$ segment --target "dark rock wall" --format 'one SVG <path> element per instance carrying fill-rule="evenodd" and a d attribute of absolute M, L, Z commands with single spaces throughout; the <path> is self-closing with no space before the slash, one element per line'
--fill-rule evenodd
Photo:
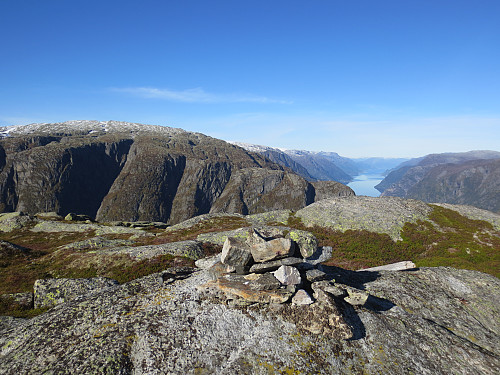
<path fill-rule="evenodd" d="M 8 155 L 5 160 L 5 165 L 0 174 L 1 207 L 3 211 L 24 211 L 30 213 L 55 211 L 63 213 L 77 212 L 94 217 L 100 204 L 120 170 L 132 142 L 128 140 L 115 143 L 96 143 L 91 141 L 77 146 L 67 145 L 62 145 L 58 142 L 32 146 Z"/>
<path fill-rule="evenodd" d="M 174 224 L 195 216 L 211 212 L 229 212 L 249 214 L 281 209 L 299 209 L 313 202 L 318 197 L 338 196 L 337 192 L 331 191 L 317 195 L 314 186 L 301 177 L 272 162 L 264 156 L 252 153 L 222 141 L 201 135 L 186 132 L 169 136 L 152 134 L 132 134 L 118 133 L 89 135 L 21 136 L 0 139 L 0 212 L 21 211 L 31 214 L 54 211 L 62 215 L 72 212 L 87 215 L 100 221 L 127 220 L 163 221 Z"/>

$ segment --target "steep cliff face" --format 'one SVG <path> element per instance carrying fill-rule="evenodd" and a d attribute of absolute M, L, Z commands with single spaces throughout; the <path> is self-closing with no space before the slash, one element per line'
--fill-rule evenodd
<path fill-rule="evenodd" d="M 230 180 L 221 196 L 212 208 L 211 212 L 239 212 L 244 214 L 255 213 L 259 213 L 281 209 L 283 200 L 287 200 L 287 208 L 295 210 L 314 202 L 314 189 L 312 185 L 300 177 L 294 174 L 282 171 L 268 171 L 256 168 L 246 168 L 237 171 L 232 175 Z"/>
<path fill-rule="evenodd" d="M 473 205 L 483 209 L 498 210 L 498 187 L 495 180 L 498 159 L 500 161 L 500 153 L 493 151 L 472 151 L 464 153 L 435 154 L 403 163 L 400 168 L 393 170 L 376 188 L 382 192 L 381 196 L 394 196 L 419 199 L 430 202 L 452 203 Z"/>
<path fill-rule="evenodd" d="M 262 156 L 213 138 L 172 128 L 115 122 L 80 121 L 55 124 L 38 124 L 0 129 L 3 137 L 0 141 L 0 212 L 23 211 L 30 214 L 53 211 L 64 215 L 70 212 L 85 214 L 103 221 L 123 220 L 130 221 L 143 220 L 176 223 L 200 214 L 227 210 L 238 213 L 251 213 L 262 212 L 268 209 L 300 208 L 314 201 L 314 188 L 308 182 Z"/>
<path fill-rule="evenodd" d="M 422 200 L 428 202 L 442 202 L 454 204 L 469 205 L 475 206 L 495 212 L 500 212 L 500 159 L 492 160 L 477 160 L 463 163 L 458 165 L 454 164 L 439 165 L 433 168 L 417 183 L 410 188 L 406 195 L 407 197 Z"/>
<path fill-rule="evenodd" d="M 76 212 L 94 216 L 109 188 L 120 171 L 126 159 L 127 153 L 131 144 L 131 140 L 122 140 L 106 142 L 97 142 L 91 139 L 80 142 L 61 142 L 61 138 L 44 145 L 35 145 L 26 138 L 27 148 L 21 147 L 21 151 L 5 154 L 4 166 L 0 175 L 1 207 L 2 211 L 46 212 L 50 211 L 67 212 Z M 8 149 L 10 139 L 1 141 Z"/>

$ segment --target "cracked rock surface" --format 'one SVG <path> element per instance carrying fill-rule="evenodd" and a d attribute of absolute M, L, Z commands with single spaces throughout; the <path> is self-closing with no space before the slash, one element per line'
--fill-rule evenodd
<path fill-rule="evenodd" d="M 332 374 L 380 373 L 403 374 L 498 374 L 500 369 L 499 310 L 500 280 L 482 273 L 448 268 L 427 268 L 398 272 L 353 272 L 334 267 L 322 267 L 324 271 L 340 291 L 349 289 L 367 292 L 367 301 L 362 305 L 350 305 L 343 299 L 348 293 L 335 293 L 329 281 L 318 281 L 313 304 L 296 306 L 291 303 L 238 305 L 199 286 L 210 281 L 209 270 L 171 269 L 63 303 L 32 319 L 0 318 L 0 374 L 7 374 L 104 374 L 267 374 L 271 373 Z M 351 337 L 346 339 L 346 331 L 351 331 Z"/>

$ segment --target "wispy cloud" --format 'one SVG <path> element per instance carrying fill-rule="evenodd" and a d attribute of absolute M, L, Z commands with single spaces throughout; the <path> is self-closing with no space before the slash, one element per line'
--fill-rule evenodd
<path fill-rule="evenodd" d="M 201 88 L 196 88 L 181 90 L 175 90 L 150 87 L 134 87 L 130 88 L 113 88 L 112 91 L 125 93 L 145 98 L 160 99 L 171 101 L 191 103 L 264 103 L 291 104 L 290 101 L 274 99 L 266 97 L 247 94 L 239 94 L 235 93 L 229 94 L 219 94 L 207 92 Z"/>

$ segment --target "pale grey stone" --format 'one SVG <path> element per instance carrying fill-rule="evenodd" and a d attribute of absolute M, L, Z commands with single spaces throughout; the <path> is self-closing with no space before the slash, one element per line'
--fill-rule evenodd
<path fill-rule="evenodd" d="M 196 260 L 203 257 L 204 253 L 200 242 L 191 240 L 183 241 L 154 245 L 148 245 L 132 247 L 119 247 L 111 249 L 99 250 L 100 254 L 108 254 L 112 255 L 117 254 L 126 254 L 136 259 L 150 259 L 162 255 L 168 254 L 176 256 L 184 256 Z"/>
<path fill-rule="evenodd" d="M 297 305 L 309 305 L 313 303 L 314 302 L 310 295 L 304 290 L 300 288 L 292 298 L 292 304 Z"/>
<path fill-rule="evenodd" d="M 250 267 L 249 272 L 260 273 L 272 271 L 277 270 L 280 266 L 284 265 L 293 266 L 301 265 L 303 263 L 303 259 L 294 257 L 290 257 L 277 260 L 261 263 L 255 263 Z"/>
<path fill-rule="evenodd" d="M 284 285 L 297 285 L 301 283 L 301 278 L 300 273 L 297 268 L 289 266 L 281 266 L 278 270 L 273 273 L 276 278 Z"/>
<path fill-rule="evenodd" d="M 196 268 L 197 267 L 203 269 L 208 269 L 217 263 L 220 262 L 221 254 L 218 254 L 213 256 L 209 257 L 202 258 L 195 261 Z"/>
<path fill-rule="evenodd" d="M 380 266 L 369 268 L 358 270 L 361 271 L 368 271 L 372 272 L 383 271 L 397 271 L 411 269 L 415 268 L 417 266 L 411 261 L 401 261 L 403 262 L 399 262 Z"/>

